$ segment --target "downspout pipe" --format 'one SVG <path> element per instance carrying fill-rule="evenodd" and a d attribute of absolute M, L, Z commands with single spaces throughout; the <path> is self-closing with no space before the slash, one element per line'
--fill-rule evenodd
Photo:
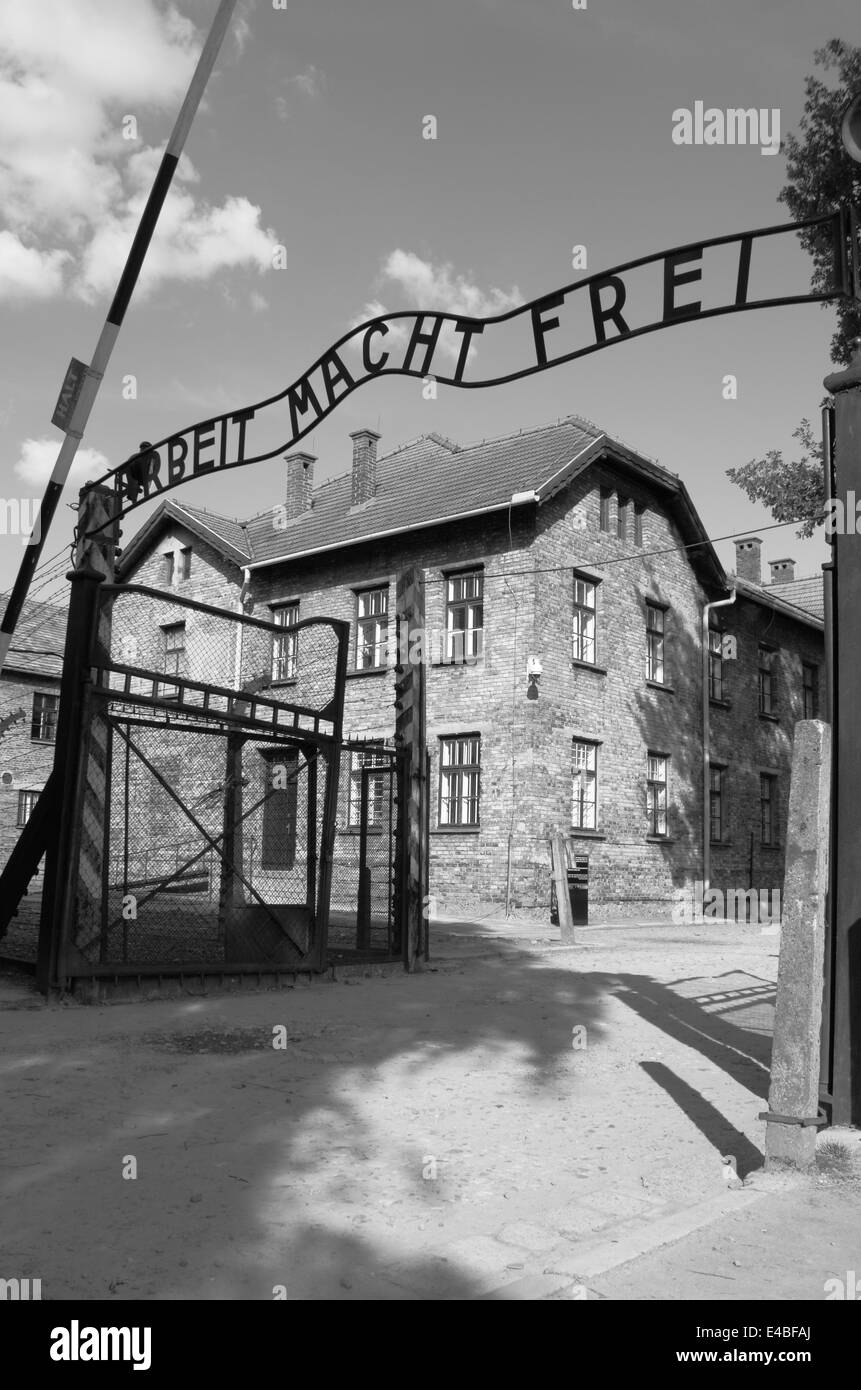
<path fill-rule="evenodd" d="M 728 598 L 704 604 L 702 614 L 702 711 L 703 741 L 703 875 L 702 890 L 704 895 L 708 892 L 710 884 L 710 737 L 709 666 L 709 641 L 710 617 L 713 610 L 733 604 L 736 600 L 737 592 L 734 586 Z M 698 907 L 702 911 L 702 903 Z"/>
<path fill-rule="evenodd" d="M 235 645 L 234 670 L 234 687 L 237 691 L 241 690 L 243 657 L 243 647 L 244 625 L 240 621 L 237 625 L 237 637 Z M 251 570 L 246 566 L 243 570 L 243 583 L 235 603 L 235 610 L 238 615 L 243 615 L 245 611 L 245 596 L 250 589 L 251 577 Z"/>

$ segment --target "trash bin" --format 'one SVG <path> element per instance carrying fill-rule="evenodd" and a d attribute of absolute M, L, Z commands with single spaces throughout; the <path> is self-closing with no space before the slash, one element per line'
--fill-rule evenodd
<path fill-rule="evenodd" d="M 567 881 L 573 926 L 583 926 L 588 924 L 588 873 L 589 861 L 587 856 L 573 858 L 573 863 L 567 869 Z"/>

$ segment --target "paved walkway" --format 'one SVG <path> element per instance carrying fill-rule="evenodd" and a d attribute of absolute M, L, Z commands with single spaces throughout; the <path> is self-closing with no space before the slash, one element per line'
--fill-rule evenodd
<path fill-rule="evenodd" d="M 746 1221 L 771 1202 L 795 1202 L 811 1185 L 761 1178 L 742 1188 L 725 1181 L 732 1165 L 743 1178 L 759 1168 L 778 942 L 755 927 L 610 926 L 582 932 L 583 945 L 562 949 L 556 931 L 530 923 L 458 923 L 435 922 L 432 968 L 409 978 L 397 971 L 365 978 L 357 971 L 287 990 L 96 1007 L 43 1007 L 19 980 L 0 981 L 0 1081 L 5 1092 L 3 1206 L 7 1276 L 42 1278 L 44 1298 L 270 1299 L 419 1299 L 636 1297 L 611 1272 L 717 1220 Z M 667 1297 L 727 1296 L 688 1291 L 682 1279 Z"/>

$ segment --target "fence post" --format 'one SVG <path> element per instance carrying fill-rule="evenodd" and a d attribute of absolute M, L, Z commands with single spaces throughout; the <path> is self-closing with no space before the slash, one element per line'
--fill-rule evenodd
<path fill-rule="evenodd" d="M 419 970 L 428 956 L 428 919 L 426 915 L 426 897 L 428 889 L 428 799 L 425 720 L 425 662 L 427 658 L 424 603 L 424 578 L 421 570 L 414 566 L 398 576 L 396 588 L 396 611 L 398 650 L 396 670 L 396 744 L 405 750 L 405 802 L 399 809 L 406 822 L 404 853 L 404 889 L 401 895 L 401 909 L 404 915 L 404 960 L 407 970 Z"/>
<path fill-rule="evenodd" d="M 59 970 L 62 943 L 71 908 L 68 894 L 74 895 L 71 874 L 75 833 L 82 781 L 84 748 L 85 686 L 89 671 L 98 604 L 98 591 L 104 577 L 94 570 L 80 569 L 68 575 L 71 585 L 56 735 L 56 744 L 53 774 L 57 783 L 59 812 L 49 839 L 46 855 L 36 974 L 37 987 L 45 994 L 62 981 Z"/>
<path fill-rule="evenodd" d="M 100 584 L 113 580 L 118 530 L 115 493 L 105 486 L 80 490 L 74 571 L 68 575 L 71 584 L 57 726 L 54 767 L 60 811 L 47 848 L 37 961 L 37 986 L 44 994 L 62 981 L 62 966 L 76 904 L 77 852 L 81 840 L 85 802 L 101 828 L 108 811 L 104 804 L 104 770 L 89 766 L 93 751 L 87 720 L 86 688 L 92 661 L 105 658 L 110 652 L 110 612 L 99 601 Z M 105 845 L 101 833 L 93 843 L 93 852 L 101 857 Z M 88 776 L 94 771 L 99 786 L 88 787 Z M 100 867 L 98 893 L 102 892 Z"/>
<path fill-rule="evenodd" d="M 810 720 L 795 724 L 790 795 L 786 837 L 786 865 L 782 903 L 782 924 L 768 1108 L 760 1117 L 766 1119 L 765 1161 L 807 1168 L 814 1160 L 818 1115 L 826 898 L 828 879 L 831 773 L 831 729 L 824 721 Z"/>

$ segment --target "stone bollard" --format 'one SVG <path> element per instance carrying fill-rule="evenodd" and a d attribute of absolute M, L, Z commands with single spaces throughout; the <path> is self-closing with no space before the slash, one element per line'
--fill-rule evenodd
<path fill-rule="evenodd" d="M 759 1116 L 766 1121 L 766 1166 L 787 1165 L 806 1169 L 814 1160 L 818 1118 L 821 1025 L 830 812 L 831 730 L 827 724 L 815 720 L 798 722 L 795 726 L 786 846 L 782 925 L 768 1111 Z"/>

